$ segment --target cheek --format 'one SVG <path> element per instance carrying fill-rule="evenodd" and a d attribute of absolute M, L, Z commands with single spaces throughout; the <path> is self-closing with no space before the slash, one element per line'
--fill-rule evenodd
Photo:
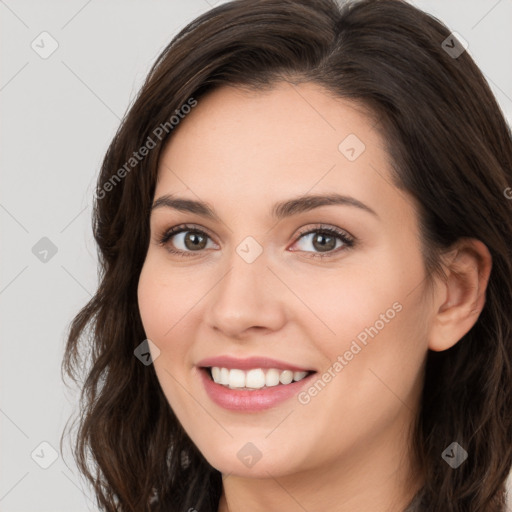
<path fill-rule="evenodd" d="M 187 289 L 170 282 L 170 278 L 166 277 L 165 268 L 155 263 L 149 258 L 144 265 L 139 280 L 137 294 L 140 314 L 146 337 L 154 343 L 160 351 L 158 357 L 154 358 L 154 368 L 162 390 L 170 406 L 181 418 L 191 405 L 189 400 L 184 396 L 178 382 L 185 382 L 186 367 L 184 363 L 186 354 L 186 342 L 180 345 L 179 340 L 186 340 L 185 336 L 180 335 L 180 331 L 185 323 L 186 319 L 185 312 L 191 306 L 185 307 L 189 303 L 183 296 Z M 175 290 L 181 290 L 184 293 L 176 294 Z M 185 316 L 184 320 L 179 320 Z"/>
<path fill-rule="evenodd" d="M 325 363 L 318 378 L 299 398 L 300 403 L 305 405 L 304 411 L 311 418 L 315 418 L 315 424 L 324 426 L 324 438 L 331 438 L 334 447 L 341 435 L 349 444 L 356 444 L 361 437 L 377 438 L 384 426 L 392 424 L 399 414 L 405 413 L 417 403 L 421 387 L 421 369 L 426 353 L 426 346 L 417 327 L 423 314 L 419 293 L 407 295 L 411 288 L 403 285 L 379 289 L 378 285 L 390 284 L 386 278 L 369 280 L 374 285 L 364 290 L 357 286 L 357 279 L 346 281 L 346 294 L 337 300 L 337 306 L 329 308 L 329 316 L 322 318 L 336 333 L 316 338 L 317 347 L 325 357 Z M 329 303 L 329 297 L 324 295 L 321 299 Z"/>
<path fill-rule="evenodd" d="M 380 315 L 385 314 L 386 318 L 395 319 L 398 307 L 395 303 L 403 301 L 405 295 L 404 291 L 407 287 L 405 280 L 411 279 L 397 270 L 398 264 L 394 265 L 390 255 L 372 253 L 371 257 L 348 260 L 340 264 L 340 268 L 329 272 L 317 273 L 311 277 L 303 276 L 293 284 L 298 296 L 306 298 L 305 303 L 316 318 L 313 323 L 317 334 L 314 339 L 320 334 L 327 343 L 323 344 L 327 352 L 337 351 L 368 327 L 378 322 L 378 327 L 382 328 Z"/>
<path fill-rule="evenodd" d="M 166 280 L 161 278 L 162 274 L 155 265 L 145 265 L 142 270 L 138 286 L 138 302 L 140 314 L 146 337 L 154 343 L 159 349 L 159 355 L 154 360 L 155 369 L 160 380 L 166 380 L 164 369 L 174 372 L 174 368 L 170 367 L 170 362 L 183 359 L 170 356 L 180 355 L 180 348 L 176 341 L 176 333 L 181 325 L 177 320 L 184 314 L 180 314 L 180 304 L 176 299 L 176 293 L 172 293 L 173 289 Z"/>
<path fill-rule="evenodd" d="M 196 272 L 185 272 L 169 271 L 169 265 L 164 262 L 159 262 L 157 257 L 150 255 L 146 261 L 140 275 L 138 286 L 138 300 L 140 315 L 146 336 L 159 348 L 159 355 L 154 360 L 154 368 L 163 390 L 175 412 L 187 409 L 191 405 L 178 384 L 190 380 L 190 372 L 194 364 L 192 337 L 198 323 L 198 305 L 210 286 L 207 282 L 203 285 Z"/>
<path fill-rule="evenodd" d="M 138 285 L 138 304 L 142 322 L 146 335 L 150 339 L 155 341 L 161 338 L 161 333 L 164 328 L 163 323 L 162 310 L 166 307 L 162 300 L 162 288 L 156 277 L 158 273 L 150 266 L 145 264 L 141 272 Z"/>
<path fill-rule="evenodd" d="M 315 320 L 315 334 L 313 338 L 325 357 L 326 367 L 335 363 L 339 356 L 344 357 L 343 368 L 337 367 L 341 372 L 351 375 L 346 384 L 361 391 L 361 382 L 382 387 L 375 375 L 372 381 L 370 370 L 380 371 L 388 382 L 401 385 L 404 380 L 414 381 L 426 351 L 426 311 L 422 301 L 424 272 L 421 257 L 410 257 L 404 262 L 404 255 L 398 249 L 371 255 L 371 260 L 354 265 L 317 282 L 314 289 L 309 281 L 308 304 L 319 320 Z"/>
<path fill-rule="evenodd" d="M 176 331 L 181 327 L 182 319 L 186 320 L 187 314 L 195 303 L 199 300 L 200 292 L 197 287 L 191 285 L 193 276 L 187 275 L 181 275 L 177 272 L 169 272 L 165 265 L 160 265 L 156 259 L 149 256 L 141 272 L 138 285 L 138 304 L 143 325 L 148 338 L 155 340 L 161 349 L 170 343 Z"/>

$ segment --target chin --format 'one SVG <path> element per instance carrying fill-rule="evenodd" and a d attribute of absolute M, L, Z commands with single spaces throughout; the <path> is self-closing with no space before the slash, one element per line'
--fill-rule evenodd
<path fill-rule="evenodd" d="M 270 450 L 258 450 L 255 445 L 250 443 L 243 443 L 240 448 L 238 446 L 226 446 L 224 450 L 220 451 L 212 446 L 212 450 L 202 451 L 203 455 L 209 463 L 212 466 L 223 474 L 246 478 L 269 478 L 270 475 L 274 477 L 284 476 L 293 472 L 293 467 L 291 464 L 291 454 L 278 449 Z"/>

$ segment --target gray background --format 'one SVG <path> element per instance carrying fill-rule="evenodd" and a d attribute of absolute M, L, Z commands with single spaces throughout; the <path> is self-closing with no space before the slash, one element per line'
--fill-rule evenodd
<path fill-rule="evenodd" d="M 0 218 L 2 238 L 2 263 L 0 267 L 1 347 L 0 368 L 1 388 L 0 419 L 1 429 L 0 512 L 65 512 L 96 510 L 92 496 L 76 470 L 67 443 L 63 454 L 58 453 L 60 436 L 68 417 L 76 410 L 78 393 L 65 387 L 60 377 L 60 366 L 68 324 L 97 288 L 96 250 L 91 231 L 91 208 L 93 189 L 102 157 L 122 117 L 157 55 L 183 25 L 220 2 L 202 0 L 172 1 L 112 0 L 32 1 L 0 0 L 0 29 L 2 62 L 0 84 L 2 150 L 0 156 L 2 183 L 0 190 Z M 512 0 L 449 1 L 417 0 L 414 4 L 438 17 L 469 42 L 469 51 L 486 76 L 507 118 L 512 121 Z M 30 47 L 33 41 L 48 51 L 50 40 L 41 43 L 40 33 L 47 30 L 60 46 L 45 60 Z M 45 254 L 48 242 L 40 239 L 47 237 L 58 252 Z M 58 458 L 46 469 L 40 467 L 52 463 L 52 452 Z"/>

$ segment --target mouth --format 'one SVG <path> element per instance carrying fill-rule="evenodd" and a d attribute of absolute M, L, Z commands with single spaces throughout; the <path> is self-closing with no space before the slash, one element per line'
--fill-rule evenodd
<path fill-rule="evenodd" d="M 310 384 L 317 371 L 293 363 L 262 356 L 255 356 L 247 358 L 239 358 L 226 355 L 202 359 L 196 366 L 205 390 L 210 400 L 219 406 L 232 412 L 241 413 L 258 413 L 276 407 L 291 399 L 304 388 Z"/>
<path fill-rule="evenodd" d="M 281 388 L 302 380 L 317 372 L 313 370 L 305 371 L 284 370 L 275 368 L 254 368 L 246 370 L 235 368 L 229 368 L 216 366 L 206 367 L 199 367 L 211 381 L 232 390 L 249 391 L 264 390 L 270 388 Z"/>

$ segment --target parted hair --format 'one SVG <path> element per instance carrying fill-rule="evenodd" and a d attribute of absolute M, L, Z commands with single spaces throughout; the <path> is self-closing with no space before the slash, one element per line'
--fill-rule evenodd
<path fill-rule="evenodd" d="M 159 158 L 174 130 L 157 139 L 153 133 L 193 98 L 200 107 L 202 95 L 225 84 L 258 91 L 267 90 L 280 81 L 317 83 L 335 97 L 352 101 L 365 109 L 384 139 L 392 164 L 394 184 L 417 200 L 422 250 L 428 279 L 442 275 L 440 255 L 462 237 L 477 238 L 489 248 L 493 261 L 484 307 L 473 328 L 449 350 L 427 354 L 421 404 L 408 449 L 414 452 L 426 480 L 414 510 L 425 512 L 505 512 L 506 480 L 512 466 L 512 193 L 512 134 L 482 72 L 442 22 L 402 0 L 233 0 L 209 10 L 185 26 L 160 54 L 122 121 L 104 157 L 96 186 L 92 227 L 99 255 L 99 283 L 96 293 L 70 323 L 61 372 L 81 386 L 80 411 L 73 424 L 73 455 L 81 474 L 93 488 L 100 510 L 110 512 L 157 512 L 217 511 L 222 485 L 221 473 L 209 464 L 185 432 L 165 398 L 152 365 L 142 365 L 133 352 L 146 337 L 137 303 L 137 286 L 150 239 L 149 216 L 155 188 Z M 442 459 L 442 452 L 455 440 L 468 452 L 468 459 L 455 470 Z M 115 183 L 111 179 L 150 136 L 155 146 Z"/>

